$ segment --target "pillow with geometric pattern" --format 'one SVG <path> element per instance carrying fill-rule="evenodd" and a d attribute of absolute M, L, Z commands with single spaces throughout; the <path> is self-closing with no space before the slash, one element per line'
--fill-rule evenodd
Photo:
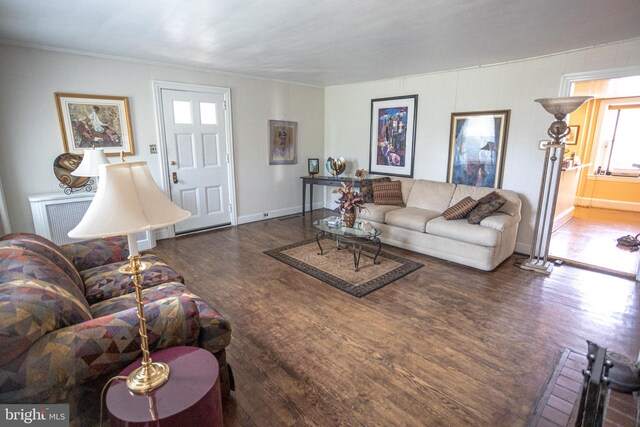
<path fill-rule="evenodd" d="M 378 181 L 383 182 L 387 182 L 392 179 L 389 177 L 380 177 L 382 178 L 364 179 L 360 181 L 360 192 L 362 196 L 364 203 L 374 203 L 373 190 L 373 183 Z"/>
<path fill-rule="evenodd" d="M 454 205 L 445 210 L 441 215 L 447 220 L 456 220 L 465 218 L 477 205 L 478 201 L 475 200 L 468 196 L 467 196 Z"/>
<path fill-rule="evenodd" d="M 380 181 L 373 181 L 373 189 L 374 203 L 377 205 L 391 205 L 404 206 L 404 202 L 402 197 L 401 182 L 397 180 L 388 182 Z"/>
<path fill-rule="evenodd" d="M 496 211 L 506 203 L 506 199 L 499 195 L 497 192 L 493 191 L 482 198 L 478 200 L 478 205 L 467 215 L 468 222 L 472 224 L 478 224 L 485 218 L 489 216 Z"/>

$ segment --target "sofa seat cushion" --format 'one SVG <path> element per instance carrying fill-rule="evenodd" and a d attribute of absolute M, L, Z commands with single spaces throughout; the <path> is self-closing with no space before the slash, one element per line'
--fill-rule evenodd
<path fill-rule="evenodd" d="M 134 291 L 134 287 L 131 279 L 129 275 L 121 273 L 117 270 L 123 265 L 127 265 L 128 261 L 100 266 L 79 272 L 85 283 L 85 295 L 89 304 L 93 304 L 103 300 L 108 299 Z M 151 266 L 142 273 L 143 283 L 143 288 L 147 288 L 155 286 L 162 283 L 173 282 L 183 282 L 183 278 L 162 260 L 157 256 L 148 254 L 141 257 L 141 261 L 149 263 Z"/>
<path fill-rule="evenodd" d="M 204 300 L 198 296 L 192 293 L 181 283 L 165 283 L 152 288 L 144 289 L 142 292 L 143 304 L 173 296 L 188 296 L 195 302 L 198 309 L 200 321 L 200 331 L 198 339 L 198 346 L 206 349 L 214 353 L 225 349 L 231 342 L 231 326 L 229 322 Z M 104 316 L 114 312 L 125 310 L 136 306 L 135 294 L 126 294 L 92 305 L 91 310 L 93 317 L 99 317 Z"/>
<path fill-rule="evenodd" d="M 429 221 L 426 225 L 426 233 L 463 242 L 488 247 L 495 247 L 500 240 L 500 232 L 493 228 L 486 227 L 482 225 L 470 224 L 466 219 L 454 220 L 446 220 L 444 217 L 440 216 Z"/>
<path fill-rule="evenodd" d="M 386 224 L 420 232 L 425 232 L 425 227 L 427 222 L 441 215 L 442 213 L 413 207 L 408 207 L 401 209 L 388 212 L 385 218 L 385 222 Z"/>
<path fill-rule="evenodd" d="M 365 221 L 372 221 L 380 223 L 384 223 L 386 214 L 391 211 L 401 209 L 403 208 L 399 206 L 389 205 L 377 205 L 373 203 L 365 203 L 364 208 L 358 215 L 358 218 Z"/>

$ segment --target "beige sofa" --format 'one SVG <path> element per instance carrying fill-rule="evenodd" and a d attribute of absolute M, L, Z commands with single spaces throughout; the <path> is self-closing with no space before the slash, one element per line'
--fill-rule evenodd
<path fill-rule="evenodd" d="M 518 226 L 521 219 L 521 201 L 517 194 L 512 191 L 500 189 L 496 191 L 508 201 L 497 211 L 477 224 L 469 224 L 467 219 L 455 220 L 446 220 L 441 213 L 467 196 L 477 200 L 494 190 L 490 188 L 461 185 L 424 180 L 404 179 L 400 177 L 403 200 L 407 207 L 380 205 L 369 203 L 365 204 L 366 208 L 359 215 L 360 219 L 370 223 L 382 231 L 380 238 L 384 243 L 487 271 L 491 271 L 512 254 L 514 250 Z"/>

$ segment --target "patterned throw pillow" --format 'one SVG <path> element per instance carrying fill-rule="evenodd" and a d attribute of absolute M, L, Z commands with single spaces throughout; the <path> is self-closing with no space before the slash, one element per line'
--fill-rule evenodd
<path fill-rule="evenodd" d="M 485 218 L 489 216 L 496 211 L 506 203 L 506 200 L 496 192 L 494 191 L 479 199 L 477 206 L 467 215 L 468 222 L 472 224 L 478 224 Z"/>
<path fill-rule="evenodd" d="M 360 185 L 360 191 L 362 195 L 364 203 L 374 203 L 373 190 L 373 182 L 387 182 L 391 180 L 390 177 L 383 177 L 381 178 L 369 179 L 365 179 L 361 180 Z"/>
<path fill-rule="evenodd" d="M 477 201 L 468 196 L 467 196 L 454 205 L 445 210 L 442 215 L 445 219 L 450 220 L 456 220 L 465 218 L 477 205 L 478 203 Z"/>
<path fill-rule="evenodd" d="M 401 185 L 400 181 L 378 181 L 373 183 L 373 191 L 374 203 L 378 205 L 391 205 L 404 206 L 404 202 L 402 196 Z"/>

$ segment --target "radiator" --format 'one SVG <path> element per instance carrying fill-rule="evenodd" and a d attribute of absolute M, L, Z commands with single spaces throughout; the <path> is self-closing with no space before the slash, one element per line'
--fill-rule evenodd
<path fill-rule="evenodd" d="M 67 233 L 77 225 L 81 220 L 92 201 L 95 194 L 86 192 L 69 195 L 55 193 L 41 195 L 29 196 L 29 200 L 31 207 L 35 232 L 59 245 L 77 241 L 68 237 Z M 138 245 L 140 250 L 150 249 L 155 246 L 155 238 L 152 232 L 142 232 L 137 234 Z"/>

